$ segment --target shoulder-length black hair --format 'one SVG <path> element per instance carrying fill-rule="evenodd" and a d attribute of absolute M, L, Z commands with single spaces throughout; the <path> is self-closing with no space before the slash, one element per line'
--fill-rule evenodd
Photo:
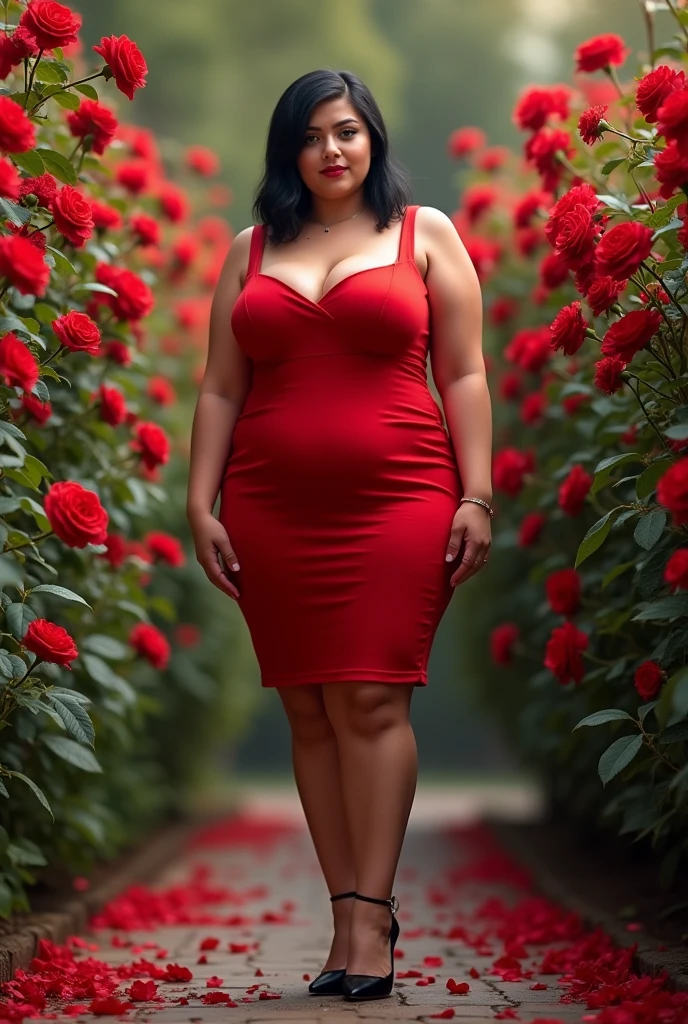
<path fill-rule="evenodd" d="M 367 124 L 371 139 L 371 165 L 363 184 L 365 204 L 376 213 L 376 229 L 381 232 L 394 217 L 401 217 L 412 196 L 407 171 L 390 156 L 388 136 L 381 112 L 369 89 L 354 73 L 344 70 L 319 69 L 305 74 L 294 81 L 280 97 L 270 121 L 266 146 L 264 171 L 256 190 L 253 206 L 254 220 L 271 227 L 270 239 L 275 244 L 292 240 L 298 235 L 311 208 L 311 194 L 300 176 L 296 161 L 304 143 L 305 133 L 314 107 L 323 101 L 345 97 Z"/>

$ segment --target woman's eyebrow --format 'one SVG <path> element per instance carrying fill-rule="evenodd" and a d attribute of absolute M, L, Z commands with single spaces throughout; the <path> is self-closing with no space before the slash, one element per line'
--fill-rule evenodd
<path fill-rule="evenodd" d="M 337 122 L 332 126 L 335 128 L 352 121 L 358 123 L 356 119 L 352 117 L 348 117 Z M 311 131 L 318 131 L 322 130 L 321 128 L 311 125 L 309 125 L 306 130 Z"/>

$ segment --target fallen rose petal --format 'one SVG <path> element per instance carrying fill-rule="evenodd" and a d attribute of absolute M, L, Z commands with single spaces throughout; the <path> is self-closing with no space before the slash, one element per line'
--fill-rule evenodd
<path fill-rule="evenodd" d="M 442 956 L 425 956 L 423 960 L 423 965 L 431 967 L 442 967 L 444 962 Z"/>
<path fill-rule="evenodd" d="M 265 991 L 261 991 L 259 995 L 260 1000 L 278 999 L 282 998 L 280 993 L 273 993 Z"/>
<path fill-rule="evenodd" d="M 221 941 L 217 938 L 211 937 L 207 937 L 202 940 L 199 946 L 199 951 L 215 950 L 218 946 Z"/>
<path fill-rule="evenodd" d="M 452 1019 L 455 1015 L 455 1010 L 452 1008 L 447 1008 L 436 1014 L 432 1014 L 429 1016 L 433 1019 Z"/>
<path fill-rule="evenodd" d="M 206 980 L 206 987 L 211 988 L 219 988 L 224 984 L 223 979 L 217 976 L 212 976 Z"/>

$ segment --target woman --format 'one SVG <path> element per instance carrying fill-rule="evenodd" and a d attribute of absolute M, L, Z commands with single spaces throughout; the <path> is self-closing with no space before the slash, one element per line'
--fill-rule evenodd
<path fill-rule="evenodd" d="M 427 663 L 433 636 L 454 590 L 484 567 L 491 541 L 491 411 L 482 352 L 482 303 L 477 275 L 450 219 L 436 208 L 412 206 L 406 176 L 391 160 L 382 115 L 367 87 L 350 71 L 317 70 L 298 78 L 281 96 L 270 122 L 264 172 L 253 207 L 258 224 L 237 234 L 221 271 L 212 305 L 208 360 L 194 417 L 187 511 L 198 560 L 213 583 L 237 601 L 249 627 L 264 686 L 276 688 L 290 722 L 295 782 L 332 901 L 335 930 L 328 958 L 308 991 L 363 1000 L 392 992 L 397 900 L 390 895 L 417 780 L 417 752 L 408 714 L 413 688 L 427 684 Z M 427 349 L 449 429 L 427 385 Z M 219 517 L 211 513 L 220 490 Z"/>

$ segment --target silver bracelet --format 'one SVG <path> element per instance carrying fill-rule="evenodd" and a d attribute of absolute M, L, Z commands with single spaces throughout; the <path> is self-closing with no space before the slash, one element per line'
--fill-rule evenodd
<path fill-rule="evenodd" d="M 487 502 L 482 499 L 477 498 L 473 497 L 463 497 L 460 499 L 460 503 L 464 501 L 469 501 L 477 503 L 483 506 L 488 510 L 490 517 L 494 517 L 494 510 Z"/>

